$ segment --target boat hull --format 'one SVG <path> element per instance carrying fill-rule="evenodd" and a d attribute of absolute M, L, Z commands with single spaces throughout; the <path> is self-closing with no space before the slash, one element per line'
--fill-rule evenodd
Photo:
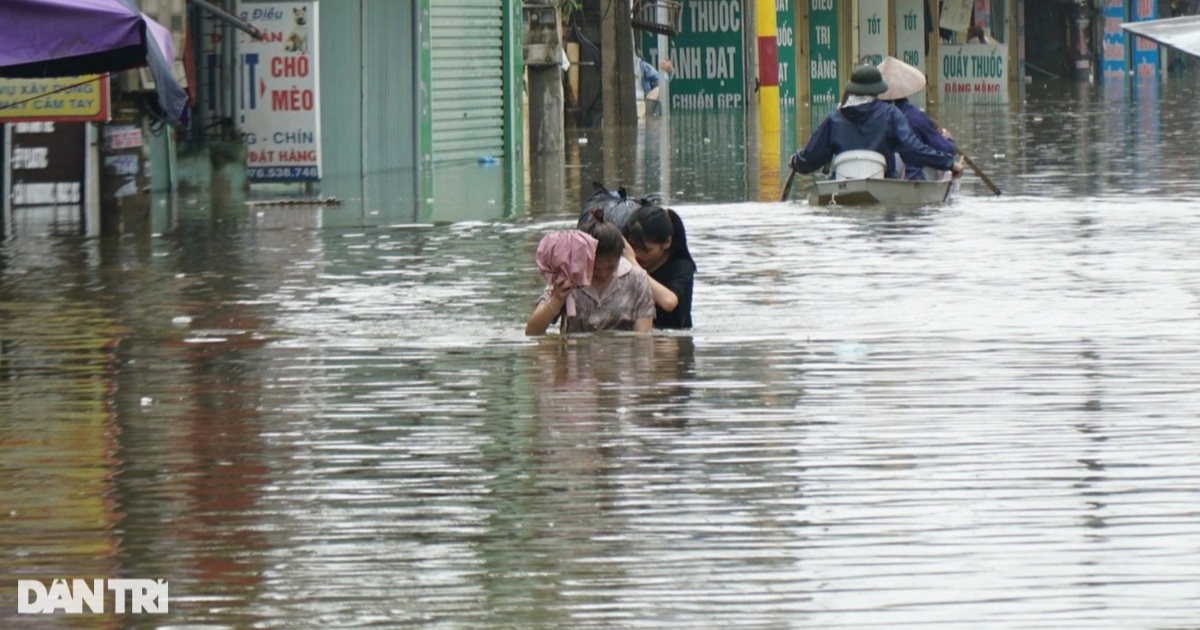
<path fill-rule="evenodd" d="M 943 203 L 948 197 L 953 180 L 929 181 L 910 181 L 894 179 L 868 178 L 818 181 L 808 186 L 805 191 L 809 205 L 862 205 L 917 206 Z"/>

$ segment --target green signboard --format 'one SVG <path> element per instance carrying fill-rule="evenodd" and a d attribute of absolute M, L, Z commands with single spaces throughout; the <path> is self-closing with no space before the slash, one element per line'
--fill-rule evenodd
<path fill-rule="evenodd" d="M 754 29 L 754 23 L 746 23 L 746 15 L 743 9 L 745 0 L 682 0 L 681 32 L 670 40 L 670 58 L 675 66 L 670 85 L 670 106 L 672 110 L 705 110 L 717 108 L 741 108 L 746 106 L 744 72 L 745 57 L 743 28 Z M 655 35 L 643 35 L 641 40 L 648 59 L 657 59 Z"/>
<path fill-rule="evenodd" d="M 810 45 L 809 74 L 809 83 L 810 103 L 814 117 L 819 112 L 829 112 L 840 102 L 841 83 L 839 73 L 839 12 L 837 0 L 806 0 L 809 4 L 809 41 Z"/>
<path fill-rule="evenodd" d="M 778 53 L 780 104 L 782 108 L 789 109 L 795 108 L 797 95 L 795 27 L 796 23 L 795 10 L 795 2 L 805 0 L 776 0 L 777 45 Z"/>

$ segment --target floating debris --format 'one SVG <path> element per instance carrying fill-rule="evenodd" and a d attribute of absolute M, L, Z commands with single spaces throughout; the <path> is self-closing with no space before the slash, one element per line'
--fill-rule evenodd
<path fill-rule="evenodd" d="M 245 201 L 246 205 L 251 207 L 274 206 L 311 206 L 315 205 L 324 206 L 339 206 L 343 203 L 341 199 L 334 197 L 319 197 L 317 198 L 285 198 Z"/>

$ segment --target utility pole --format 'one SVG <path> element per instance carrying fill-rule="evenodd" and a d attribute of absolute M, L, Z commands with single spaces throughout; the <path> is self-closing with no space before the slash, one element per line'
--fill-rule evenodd
<path fill-rule="evenodd" d="M 561 154 L 564 150 L 564 99 L 561 64 L 562 54 L 561 31 L 556 0 L 527 0 L 524 7 L 524 59 L 528 75 L 529 133 L 531 150 L 537 154 Z"/>
<path fill-rule="evenodd" d="M 634 55 L 630 0 L 608 0 L 602 4 L 601 37 L 601 71 L 603 126 L 608 128 L 636 126 L 637 116 L 635 94 Z"/>

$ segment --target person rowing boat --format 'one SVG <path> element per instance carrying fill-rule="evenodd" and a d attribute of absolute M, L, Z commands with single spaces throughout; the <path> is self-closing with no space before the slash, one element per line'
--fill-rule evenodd
<path fill-rule="evenodd" d="M 816 171 L 832 160 L 837 154 L 854 150 L 874 151 L 885 159 L 885 178 L 900 178 L 895 154 L 902 152 L 910 157 L 910 165 L 951 171 L 956 178 L 962 174 L 962 167 L 956 163 L 953 154 L 939 151 L 922 142 L 913 132 L 903 114 L 890 104 L 878 99 L 888 88 L 878 68 L 868 65 L 855 68 L 845 89 L 849 94 L 844 104 L 826 117 L 803 149 L 792 156 L 789 163 L 793 170 L 802 174 Z"/>

